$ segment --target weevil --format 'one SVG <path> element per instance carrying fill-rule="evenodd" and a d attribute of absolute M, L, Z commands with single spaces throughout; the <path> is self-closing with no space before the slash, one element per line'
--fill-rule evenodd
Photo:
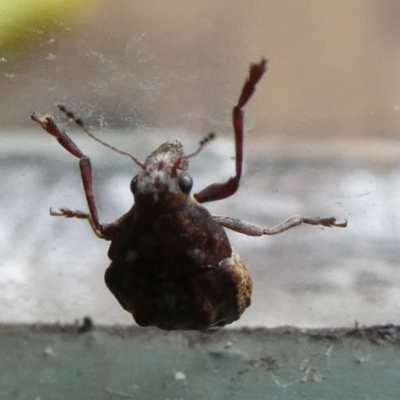
<path fill-rule="evenodd" d="M 31 118 L 50 134 L 70 153 L 78 159 L 89 212 L 80 211 L 62 207 L 57 211 L 50 210 L 50 215 L 87 219 L 97 236 L 111 242 L 108 253 L 111 263 L 105 273 L 105 282 L 123 308 L 131 314 L 139 326 L 155 326 L 165 330 L 204 330 L 229 324 L 239 319 L 251 301 L 253 283 L 247 267 L 229 241 L 224 228 L 252 236 L 275 235 L 302 224 L 321 225 L 327 227 L 346 227 L 347 221 L 340 223 L 333 217 L 326 218 L 293 216 L 271 228 L 266 228 L 223 215 L 211 215 L 202 204 L 232 196 L 238 189 L 242 173 L 243 155 L 244 107 L 251 97 L 267 66 L 265 57 L 258 63 L 251 64 L 249 74 L 232 113 L 235 143 L 235 175 L 225 182 L 212 184 L 195 194 L 191 194 L 193 180 L 188 171 L 189 159 L 197 154 L 215 136 L 211 133 L 201 141 L 198 150 L 186 156 L 180 143 L 164 143 L 148 156 L 144 162 L 126 152 L 119 150 L 95 137 L 77 117 L 63 106 L 57 106 L 63 112 L 91 137 L 106 146 L 122 154 L 129 156 L 139 168 L 139 173 L 133 177 L 130 187 L 135 202 L 128 212 L 113 223 L 100 224 L 93 191 L 91 162 L 64 131 L 59 128 L 52 117 L 33 114 Z"/>

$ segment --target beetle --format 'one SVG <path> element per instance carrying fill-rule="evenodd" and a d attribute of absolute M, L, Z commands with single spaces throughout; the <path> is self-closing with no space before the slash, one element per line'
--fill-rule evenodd
<path fill-rule="evenodd" d="M 237 192 L 242 174 L 243 154 L 243 108 L 249 100 L 267 67 L 267 59 L 262 58 L 260 62 L 251 64 L 249 74 L 232 114 L 235 142 L 235 175 L 225 182 L 212 184 L 191 196 L 193 181 L 188 171 L 189 159 L 198 154 L 203 147 L 215 137 L 211 133 L 201 141 L 198 150 L 186 156 L 180 143 L 164 143 L 148 156 L 144 162 L 125 152 L 117 149 L 94 136 L 74 114 L 61 105 L 57 107 L 77 124 L 87 134 L 104 145 L 131 158 L 140 169 L 129 185 L 134 197 L 134 204 L 128 212 L 113 223 L 100 224 L 93 191 L 91 163 L 65 132 L 57 126 L 52 117 L 33 114 L 31 119 L 56 138 L 65 149 L 78 159 L 89 212 L 80 211 L 62 207 L 57 211 L 50 210 L 50 215 L 87 219 L 97 237 L 111 241 L 108 253 L 111 263 L 105 273 L 105 283 L 124 309 L 129 312 L 139 326 L 155 326 L 165 330 L 204 330 L 229 324 L 239 319 L 251 302 L 252 280 L 247 267 L 229 241 L 224 228 L 252 236 L 275 235 L 302 224 L 321 225 L 327 227 L 346 227 L 347 221 L 340 223 L 333 217 L 326 218 L 293 216 L 269 229 L 223 215 L 211 215 L 202 204 L 226 198 Z"/>

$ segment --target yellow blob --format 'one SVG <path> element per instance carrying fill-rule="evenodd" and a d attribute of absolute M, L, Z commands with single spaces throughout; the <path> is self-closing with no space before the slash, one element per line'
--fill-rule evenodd
<path fill-rule="evenodd" d="M 57 31 L 67 31 L 79 24 L 83 23 L 85 17 L 95 4 L 99 4 L 101 1 L 91 0 L 0 0 L 0 53 L 8 52 L 17 50 L 26 45 L 43 40 L 43 37 Z"/>

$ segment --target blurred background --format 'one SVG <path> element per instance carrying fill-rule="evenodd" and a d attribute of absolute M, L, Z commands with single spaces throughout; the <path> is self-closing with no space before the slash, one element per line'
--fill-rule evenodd
<path fill-rule="evenodd" d="M 196 191 L 212 182 L 226 180 L 234 171 L 231 113 L 252 62 L 268 55 L 270 65 L 246 111 L 245 172 L 239 192 L 232 198 L 206 206 L 212 211 L 270 226 L 294 214 L 332 216 L 350 221 L 346 230 L 304 226 L 275 237 L 251 238 L 231 233 L 232 243 L 249 265 L 255 282 L 253 304 L 236 325 L 257 326 L 295 325 L 311 327 L 400 322 L 400 221 L 398 207 L 400 199 L 400 39 L 400 4 L 397 0 L 273 1 L 260 0 L 187 2 L 180 0 L 163 1 L 59 0 L 0 1 L 0 158 L 2 178 L 0 228 L 0 322 L 69 322 L 89 314 L 97 323 L 132 323 L 131 317 L 121 309 L 102 281 L 107 264 L 108 243 L 95 238 L 86 222 L 49 217 L 50 206 L 87 210 L 78 169 L 78 162 L 28 118 L 33 111 L 53 115 L 92 160 L 101 222 L 110 222 L 126 212 L 133 202 L 128 183 L 137 170 L 130 160 L 98 145 L 69 125 L 53 104 L 64 103 L 87 123 L 99 137 L 143 159 L 163 141 L 179 139 L 190 153 L 199 141 L 207 132 L 214 131 L 219 137 L 190 162 Z"/>

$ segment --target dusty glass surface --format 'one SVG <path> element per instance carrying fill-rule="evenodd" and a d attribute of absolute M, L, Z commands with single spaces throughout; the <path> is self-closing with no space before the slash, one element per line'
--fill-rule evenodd
<path fill-rule="evenodd" d="M 132 323 L 131 316 L 122 310 L 103 284 L 108 245 L 95 237 L 86 222 L 49 217 L 48 208 L 62 206 L 86 210 L 77 161 L 28 119 L 31 112 L 52 113 L 92 160 L 101 222 L 113 221 L 129 209 L 132 199 L 128 185 L 137 168 L 128 159 L 106 150 L 68 125 L 53 104 L 66 103 L 103 139 L 143 159 L 159 144 L 167 140 L 181 140 L 186 149 L 194 149 L 205 133 L 215 131 L 219 137 L 190 163 L 196 190 L 212 182 L 224 180 L 234 173 L 231 112 L 250 65 L 266 54 L 270 60 L 269 68 L 246 110 L 245 171 L 239 192 L 230 198 L 207 206 L 211 211 L 270 226 L 294 214 L 332 216 L 350 221 L 346 230 L 302 226 L 275 237 L 251 238 L 231 233 L 232 243 L 249 265 L 254 281 L 253 303 L 237 324 L 243 326 L 346 326 L 400 321 L 399 222 L 398 212 L 400 148 L 399 144 L 400 92 L 398 25 L 400 10 L 396 1 L 268 2 L 257 0 L 240 3 L 203 1 L 195 4 L 177 1 L 153 3 L 122 1 L 105 1 L 88 4 L 89 8 L 53 18 L 54 27 L 47 29 L 46 20 L 30 30 L 34 40 L 2 49 L 0 64 L 1 169 L 2 173 L 0 247 L 2 257 L 0 280 L 0 322 L 72 321 L 88 314 L 98 323 Z"/>

